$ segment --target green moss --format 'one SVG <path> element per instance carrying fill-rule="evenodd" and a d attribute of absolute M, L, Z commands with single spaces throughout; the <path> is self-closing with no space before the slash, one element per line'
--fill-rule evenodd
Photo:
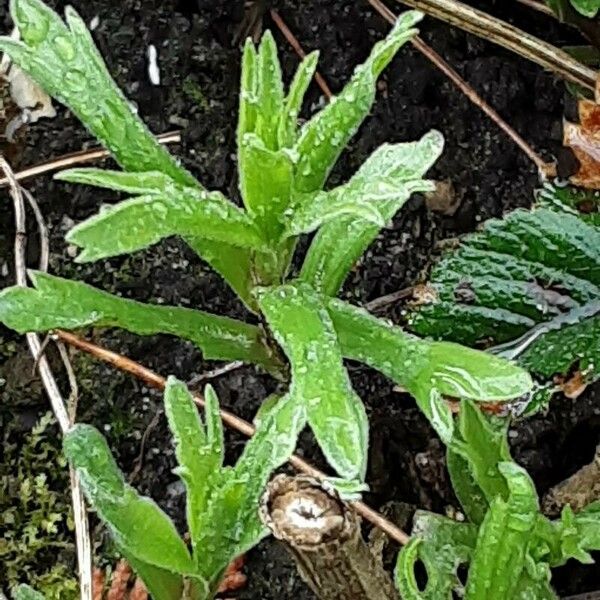
<path fill-rule="evenodd" d="M 52 430 L 53 417 L 46 413 L 23 441 L 22 434 L 9 427 L 3 436 L 3 457 L 0 463 L 0 522 L 2 526 L 2 536 L 0 540 L 0 561 L 2 568 L 0 579 L 0 588 L 12 590 L 20 583 L 26 583 L 38 590 L 42 590 L 48 600 L 73 600 L 78 597 L 72 515 L 70 501 L 68 467 L 60 449 L 59 437 Z"/>

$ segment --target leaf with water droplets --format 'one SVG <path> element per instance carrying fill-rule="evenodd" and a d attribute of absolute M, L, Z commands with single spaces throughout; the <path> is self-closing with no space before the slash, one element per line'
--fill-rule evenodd
<path fill-rule="evenodd" d="M 357 67 L 352 78 L 339 95 L 303 127 L 295 147 L 299 157 L 296 167 L 295 180 L 297 192 L 315 192 L 322 188 L 331 169 L 346 145 L 367 115 L 375 99 L 377 77 L 389 63 L 401 46 L 413 37 L 418 31 L 413 27 L 423 17 L 422 13 L 415 11 L 408 11 L 400 15 L 387 37 L 374 46 L 366 62 Z"/>
<path fill-rule="evenodd" d="M 56 174 L 54 178 L 60 181 L 90 185 L 135 195 L 160 195 L 168 191 L 173 193 L 180 189 L 187 189 L 184 187 L 178 186 L 173 179 L 164 173 L 158 171 L 134 172 L 117 171 L 94 168 L 75 168 L 62 171 Z"/>
<path fill-rule="evenodd" d="M 184 578 L 180 575 L 139 560 L 122 547 L 118 547 L 119 554 L 126 560 L 136 574 L 143 582 L 147 590 L 151 595 L 153 600 L 182 600 L 184 585 Z"/>
<path fill-rule="evenodd" d="M 304 58 L 298 67 L 291 84 L 285 100 L 279 123 L 278 132 L 278 140 L 280 148 L 288 148 L 293 146 L 297 140 L 298 117 L 301 109 L 304 96 L 315 73 L 320 51 L 313 51 Z"/>
<path fill-rule="evenodd" d="M 249 216 L 218 192 L 206 192 L 189 188 L 165 188 L 161 193 L 139 196 L 125 200 L 107 208 L 73 228 L 66 236 L 67 241 L 84 249 L 77 258 L 78 262 L 89 262 L 113 256 L 134 252 L 154 244 L 166 237 L 177 235 L 186 238 L 205 238 L 211 241 L 228 243 L 255 250 L 265 249 L 263 236 Z"/>
<path fill-rule="evenodd" d="M 207 423 L 205 428 L 191 395 L 184 384 L 173 377 L 169 377 L 164 393 L 165 411 L 173 437 L 178 465 L 177 472 L 185 483 L 187 492 L 186 504 L 187 520 L 193 548 L 197 551 L 203 552 L 201 545 L 203 532 L 198 525 L 207 509 L 207 497 L 215 484 L 213 478 L 218 477 L 223 463 L 222 427 L 220 419 L 218 401 L 213 389 L 208 385 L 205 392 Z"/>
<path fill-rule="evenodd" d="M 598 226 L 558 202 L 550 208 L 535 208 L 531 211 L 518 209 L 501 220 L 495 219 L 487 222 L 482 232 L 467 236 L 458 248 L 447 253 L 431 273 L 431 284 L 436 291 L 435 300 L 418 308 L 409 321 L 417 333 L 473 345 L 492 341 L 501 344 L 490 349 L 496 354 L 517 360 L 522 366 L 548 379 L 557 374 L 566 375 L 576 363 L 588 383 L 598 378 L 600 358 L 600 230 Z M 544 194 L 546 207 L 552 190 L 546 187 Z"/>
<path fill-rule="evenodd" d="M 210 584 L 211 588 L 215 589 L 224 570 L 233 558 L 246 552 L 265 536 L 267 532 L 259 517 L 258 511 L 260 498 L 273 471 L 287 461 L 294 450 L 298 435 L 306 423 L 304 407 L 295 399 L 287 395 L 263 412 L 255 433 L 246 445 L 242 454 L 235 466 L 223 468 L 210 479 L 210 490 L 207 491 L 204 510 L 197 514 L 198 537 L 196 558 L 199 571 Z M 207 414 L 207 438 L 212 439 L 211 431 L 217 431 L 218 406 L 216 396 L 210 398 L 212 418 Z M 212 442 L 220 446 L 221 442 L 216 435 Z M 193 485 L 203 486 L 203 481 L 194 481 Z M 208 400 L 212 392 L 208 388 L 206 395 Z"/>
<path fill-rule="evenodd" d="M 470 568 L 465 593 L 465 600 L 478 600 L 482 598 L 493 600 L 513 600 L 526 563 L 526 551 L 535 525 L 539 510 L 538 500 L 534 485 L 526 471 L 513 462 L 502 462 L 497 466 L 505 478 L 508 488 L 508 496 L 505 500 L 498 496 L 493 499 L 479 530 L 473 558 Z"/>
<path fill-rule="evenodd" d="M 100 327 L 119 327 L 141 335 L 164 333 L 178 336 L 194 343 L 202 350 L 206 358 L 255 362 L 269 369 L 274 368 L 276 363 L 262 342 L 260 330 L 256 327 L 233 319 L 186 308 L 145 304 L 111 295 L 80 282 L 63 279 L 39 272 L 31 271 L 30 275 L 35 288 L 13 287 L 0 291 L 0 321 L 21 333 L 32 331 L 47 331 L 57 328 L 74 329 L 92 325 Z"/>
<path fill-rule="evenodd" d="M 403 599 L 408 600 L 451 600 L 455 597 L 461 597 L 465 586 L 461 583 L 458 573 L 459 566 L 468 564 L 472 557 L 477 538 L 477 527 L 473 524 L 457 522 L 442 516 L 424 511 L 417 511 L 414 516 L 410 542 L 399 553 L 395 574 L 396 585 Z M 426 582 L 424 587 L 417 584 L 415 573 L 416 561 L 421 561 L 426 571 Z"/>
<path fill-rule="evenodd" d="M 508 422 L 484 414 L 472 401 L 463 399 L 453 437 L 447 449 L 447 465 L 454 491 L 460 502 L 465 513 L 471 522 L 478 524 L 482 522 L 489 507 L 489 503 L 496 497 L 506 498 L 509 493 L 505 478 L 498 469 L 498 463 L 511 460 L 507 437 Z"/>
<path fill-rule="evenodd" d="M 142 561 L 179 574 L 193 574 L 195 567 L 184 543 L 168 516 L 149 498 L 141 496 L 126 483 L 121 472 L 115 462 L 104 437 L 94 428 L 88 425 L 77 425 L 65 434 L 64 443 L 65 453 L 79 474 L 82 487 L 88 500 L 108 526 L 118 545 L 122 547 L 130 554 Z"/>
<path fill-rule="evenodd" d="M 353 390 L 343 362 L 335 330 L 321 298 L 306 284 L 280 286 L 261 291 L 259 304 L 277 340 L 290 360 L 292 371 L 292 380 L 290 394 L 305 406 L 309 423 L 326 458 L 341 476 L 351 480 L 364 478 L 367 457 L 368 435 L 368 422 L 364 407 L 360 399 Z"/>
<path fill-rule="evenodd" d="M 245 135 L 255 132 L 257 107 L 257 53 L 253 42 L 251 38 L 247 38 L 244 47 L 242 55 L 238 118 L 237 139 L 238 154 L 241 153 L 242 141 Z M 241 161 L 237 167 L 242 168 Z"/>
<path fill-rule="evenodd" d="M 121 166 L 128 170 L 141 171 L 161 171 L 183 185 L 198 186 L 196 180 L 159 144 L 140 119 L 111 77 L 104 62 L 82 20 L 71 7 L 66 10 L 67 26 L 58 15 L 39 0 L 12 0 L 11 13 L 24 42 L 18 42 L 6 37 L 0 38 L 0 50 L 4 51 L 48 93 L 67 106 L 110 151 Z"/>
<path fill-rule="evenodd" d="M 359 198 L 362 193 L 378 201 L 378 209 L 382 217 L 382 222 L 389 222 L 414 192 L 430 191 L 432 183 L 421 178 L 442 153 L 444 139 L 438 131 L 431 131 L 417 142 L 383 145 L 372 154 L 348 183 L 338 188 L 340 194 L 348 193 Z M 375 225 L 366 220 L 349 217 L 341 217 L 321 227 L 313 240 L 302 267 L 300 278 L 321 292 L 332 296 L 336 295 L 348 273 L 378 234 L 382 224 Z"/>
<path fill-rule="evenodd" d="M 532 389 L 532 379 L 526 371 L 507 360 L 479 351 L 455 344 L 420 339 L 387 322 L 372 316 L 367 311 L 331 297 L 327 302 L 327 308 L 334 324 L 342 351 L 345 357 L 363 362 L 380 371 L 404 388 L 413 393 L 436 388 L 442 395 L 478 401 L 503 401 L 524 395 Z"/>
<path fill-rule="evenodd" d="M 293 165 L 288 155 L 282 151 L 274 151 L 266 147 L 261 138 L 254 134 L 246 134 L 241 141 L 239 175 L 240 173 L 240 188 L 245 206 L 250 214 L 269 240 L 276 241 L 282 230 L 281 218 L 290 201 L 291 195 L 293 175 Z"/>

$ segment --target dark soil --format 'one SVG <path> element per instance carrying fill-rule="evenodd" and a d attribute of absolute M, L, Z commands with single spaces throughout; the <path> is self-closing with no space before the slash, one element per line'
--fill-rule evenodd
<path fill-rule="evenodd" d="M 348 281 L 343 292 L 359 304 L 418 282 L 439 252 L 438 242 L 475 229 L 481 221 L 516 207 L 530 205 L 538 180 L 534 167 L 516 146 L 418 52 L 407 46 L 384 74 L 373 113 L 337 166 L 331 182 L 347 178 L 372 150 L 384 141 L 414 140 L 433 127 L 443 132 L 448 148 L 431 173 L 434 178 L 452 180 L 462 202 L 452 218 L 429 213 L 422 198 L 414 198 L 373 246 Z M 155 133 L 183 127 L 185 140 L 176 152 L 206 186 L 236 196 L 235 136 L 239 51 L 232 41 L 243 19 L 243 0 L 229 0 L 71 0 L 88 22 L 97 14 L 100 24 L 93 34 L 113 74 Z M 206 308 L 221 314 L 245 317 L 244 309 L 214 273 L 182 244 L 173 239 L 135 256 L 82 266 L 75 265 L 62 238 L 69 227 L 117 198 L 93 189 L 56 183 L 49 177 L 39 177 L 29 183 L 52 229 L 52 271 L 140 300 Z M 394 392 L 391 383 L 365 367 L 351 366 L 353 380 L 370 413 L 372 448 L 368 480 L 373 491 L 367 500 L 376 508 L 394 499 L 441 512 L 455 501 L 444 470 L 442 447 L 410 398 Z M 563 83 L 534 65 L 477 38 L 427 18 L 422 27 L 423 36 L 547 159 L 560 153 L 561 119 L 573 106 Z M 82 390 L 80 417 L 105 429 L 126 473 L 141 467 L 134 483 L 182 520 L 183 490 L 172 470 L 174 463 L 165 418 L 152 419 L 161 409 L 161 397 L 130 378 L 79 355 L 74 358 Z M 600 436 L 598 385 L 574 402 L 558 398 L 549 413 L 518 424 L 511 434 L 515 456 L 531 473 L 541 493 L 591 460 Z M 335 91 L 389 27 L 364 0 L 282 0 L 274 3 L 306 49 L 321 48 L 320 70 Z M 5 329 L 0 329 L 0 377 L 7 381 L 2 389 L 1 422 L 27 428 L 47 404 L 38 382 L 31 376 L 24 341 Z M 185 380 L 212 367 L 191 345 L 163 336 L 140 338 L 120 332 L 95 333 L 96 340 L 165 374 L 172 373 Z M 238 595 L 244 599 L 312 598 L 282 550 L 269 539 L 248 554 L 248 587 Z M 30 127 L 21 165 L 30 165 L 94 143 L 69 111 L 59 106 L 57 118 Z M 275 383 L 250 367 L 214 381 L 223 405 L 249 420 Z M 577 40 L 577 36 L 552 20 L 506 0 L 477 3 L 530 31 L 558 44 Z M 569 564 L 556 572 L 554 582 L 561 595 L 600 588 L 600 575 L 592 569 Z M 12 211 L 0 212 L 0 288 L 12 283 Z M 152 43 L 158 47 L 162 86 L 151 86 L 146 73 L 146 47 Z M 289 77 L 298 59 L 277 31 L 285 73 Z M 322 100 L 318 88 L 312 86 L 307 104 L 313 111 Z M 307 435 L 300 450 L 316 461 L 320 460 Z M 244 440 L 232 434 L 229 440 L 233 457 Z M 4 1 L 0 15 L 4 31 L 11 29 Z M 387 316 L 399 321 L 401 307 L 392 307 Z M 146 443 L 141 453 L 141 437 L 151 423 Z M 263 25 L 275 29 L 267 16 Z M 62 9 L 64 2 L 50 2 Z"/>

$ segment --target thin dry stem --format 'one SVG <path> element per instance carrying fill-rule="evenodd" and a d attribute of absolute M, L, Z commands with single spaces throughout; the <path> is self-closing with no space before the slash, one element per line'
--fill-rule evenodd
<path fill-rule="evenodd" d="M 286 39 L 301 59 L 305 57 L 306 53 L 297 39 L 275 9 L 271 9 L 270 12 L 271 17 Z M 316 70 L 314 77 L 315 81 L 328 99 L 332 99 L 333 95 L 327 83 L 321 74 Z"/>
<path fill-rule="evenodd" d="M 85 504 L 78 477 L 74 470 L 70 468 L 71 489 L 78 558 L 81 600 L 92 600 L 92 572 L 91 545 Z M 0 155 L 0 168 L 4 173 L 9 185 L 10 192 L 13 202 L 15 217 L 15 247 L 14 245 L 16 279 L 17 285 L 27 287 L 26 246 L 27 241 L 25 204 L 22 191 L 14 175 L 10 166 L 2 155 Z M 28 333 L 26 337 L 34 362 L 38 364 L 38 370 L 55 415 L 63 433 L 69 430 L 72 424 L 63 399 L 47 360 L 43 355 L 40 341 L 36 333 Z M 48 234 L 44 226 L 39 230 L 42 249 Z M 44 222 L 34 200 L 32 206 L 39 224 Z M 46 261 L 42 254 L 40 263 Z"/>
<path fill-rule="evenodd" d="M 61 169 L 70 168 L 76 165 L 87 163 L 106 158 L 110 156 L 109 152 L 99 147 L 95 147 L 88 150 L 77 151 L 27 168 L 14 174 L 14 179 L 19 182 L 40 175 Z M 158 135 L 156 140 L 163 144 L 172 144 L 181 142 L 181 136 L 180 132 L 175 131 Z M 6 176 L 0 179 L 0 188 L 5 187 L 9 185 L 9 180 Z"/>
<path fill-rule="evenodd" d="M 166 385 L 166 379 L 136 362 L 126 357 L 96 345 L 73 334 L 62 330 L 55 330 L 53 336 L 121 370 L 129 373 L 153 387 L 162 391 Z M 406 544 L 410 538 L 406 533 L 362 502 L 354 502 L 350 504 L 358 514 L 386 533 L 389 537 L 402 544 Z M 255 433 L 255 429 L 250 423 L 227 411 L 220 410 L 221 420 L 228 426 L 249 437 Z M 320 481 L 327 479 L 327 475 L 317 469 L 300 457 L 294 455 L 288 460 L 296 469 Z M 204 398 L 198 394 L 193 395 L 195 403 L 199 406 L 204 407 Z"/>
<path fill-rule="evenodd" d="M 551 16 L 555 16 L 553 12 L 548 6 L 537 0 L 515 0 L 518 2 L 525 6 L 526 6 L 544 14 Z"/>
<path fill-rule="evenodd" d="M 429 15 L 497 44 L 510 50 L 575 84 L 594 90 L 597 74 L 594 70 L 580 63 L 564 51 L 545 42 L 512 25 L 456 0 L 395 0 L 398 2 L 420 10 Z"/>
<path fill-rule="evenodd" d="M 536 166 L 540 175 L 544 179 L 550 179 L 556 176 L 556 166 L 552 163 L 545 162 L 527 142 L 500 116 L 498 112 L 489 105 L 462 77 L 458 72 L 454 69 L 432 48 L 423 41 L 420 37 L 416 36 L 411 41 L 414 47 L 418 50 L 446 75 L 471 102 L 486 114 L 499 128 L 503 130 L 530 159 Z M 368 0 L 376 11 L 391 24 L 395 23 L 397 16 L 380 0 Z"/>

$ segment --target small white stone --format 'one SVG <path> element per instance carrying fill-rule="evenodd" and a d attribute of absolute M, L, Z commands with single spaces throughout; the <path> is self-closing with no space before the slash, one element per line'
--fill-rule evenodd
<path fill-rule="evenodd" d="M 152 84 L 156 86 L 160 85 L 161 80 L 160 75 L 160 70 L 157 63 L 158 54 L 155 46 L 153 44 L 149 45 L 147 50 L 148 62 L 148 75 L 150 80 Z"/>

